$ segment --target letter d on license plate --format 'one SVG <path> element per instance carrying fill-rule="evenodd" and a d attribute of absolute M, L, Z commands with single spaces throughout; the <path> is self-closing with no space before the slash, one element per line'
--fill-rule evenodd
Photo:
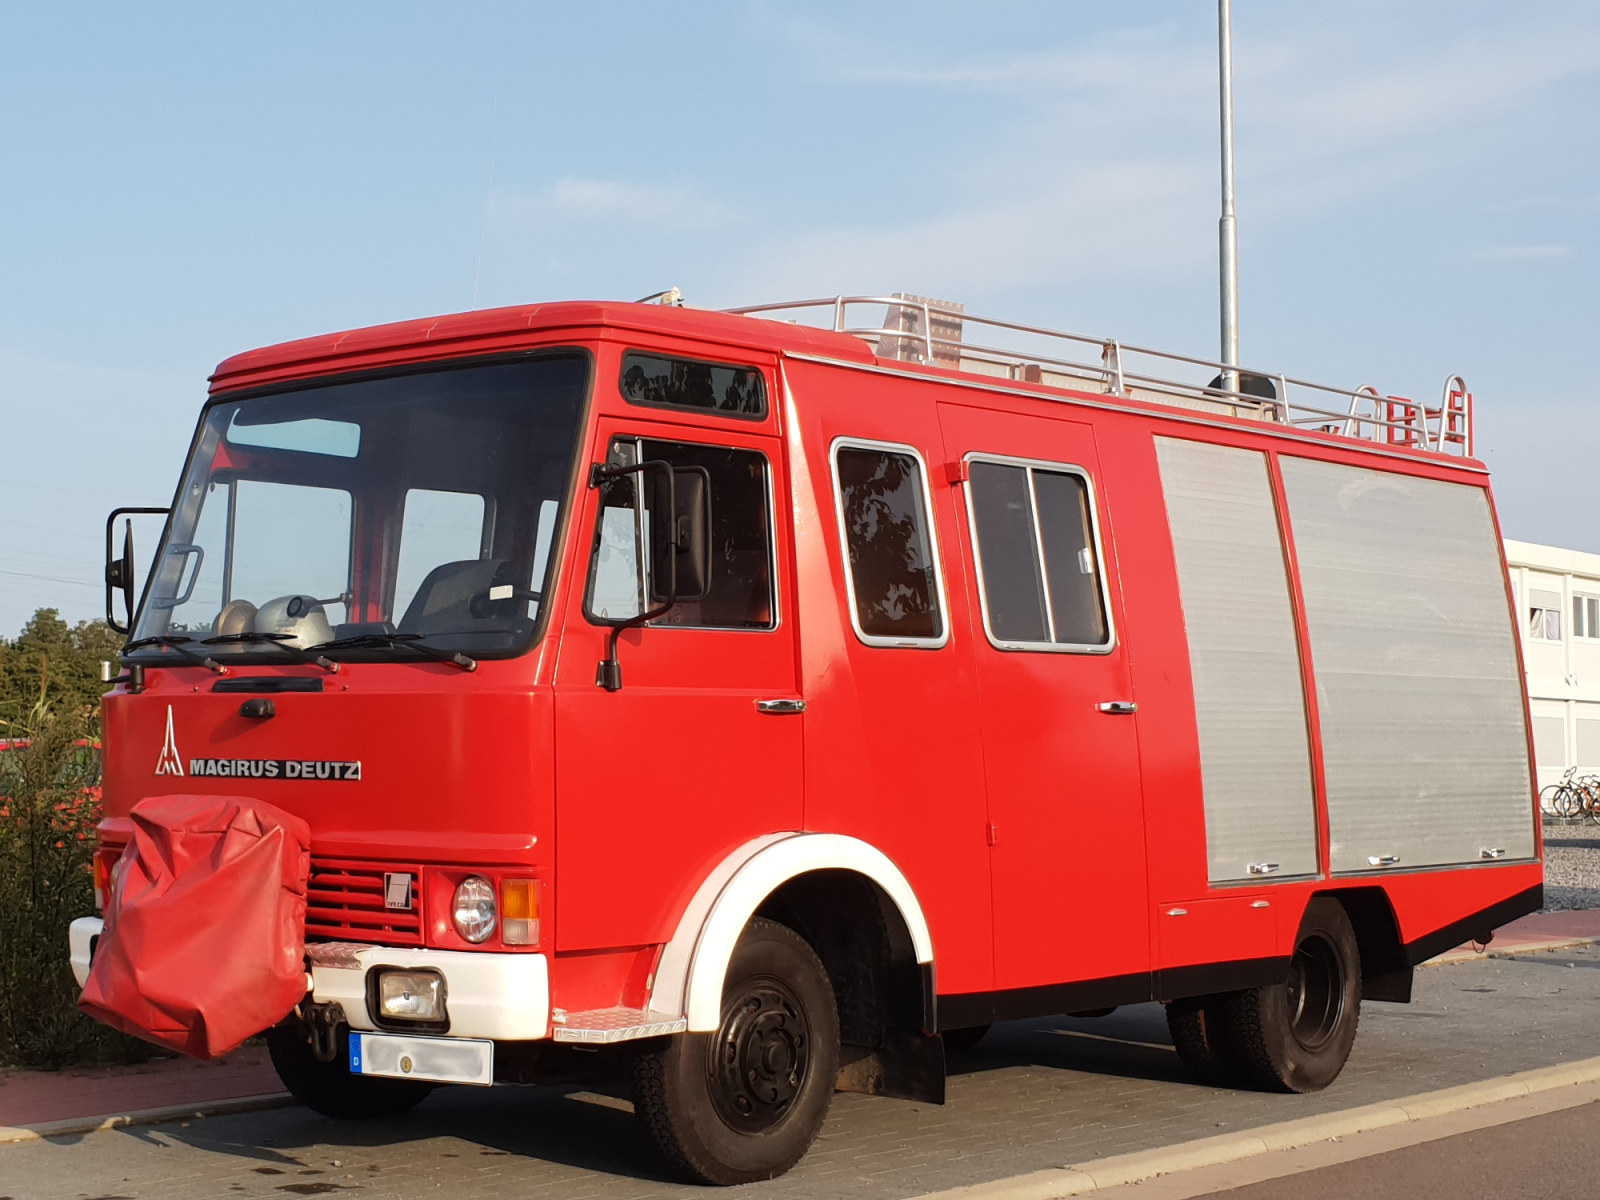
<path fill-rule="evenodd" d="M 428 1038 L 411 1036 L 352 1032 L 349 1037 L 350 1073 L 394 1078 L 488 1086 L 493 1083 L 493 1045 L 492 1041 L 451 1038 Z"/>

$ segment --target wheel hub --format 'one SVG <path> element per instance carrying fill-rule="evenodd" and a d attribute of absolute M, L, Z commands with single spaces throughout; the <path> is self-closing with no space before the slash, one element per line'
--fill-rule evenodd
<path fill-rule="evenodd" d="M 1344 1011 L 1344 971 L 1338 951 L 1328 938 L 1313 933 L 1299 944 L 1292 959 L 1287 989 L 1291 1030 L 1296 1041 L 1307 1051 L 1317 1051 L 1333 1037 Z"/>
<path fill-rule="evenodd" d="M 746 981 L 726 1002 L 722 1023 L 711 1043 L 710 1094 L 717 1112 L 730 1127 L 746 1132 L 760 1132 L 778 1123 L 788 1113 L 806 1078 L 809 1061 L 810 1030 L 801 1005 L 792 990 L 779 979 L 763 978 Z"/>

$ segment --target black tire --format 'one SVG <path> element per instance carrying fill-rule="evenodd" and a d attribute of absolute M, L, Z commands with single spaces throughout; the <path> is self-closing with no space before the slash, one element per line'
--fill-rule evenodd
<path fill-rule="evenodd" d="M 1320 896 L 1311 900 L 1301 924 L 1287 982 L 1228 994 L 1226 1005 L 1225 1053 L 1246 1083 L 1261 1090 L 1303 1093 L 1319 1091 L 1332 1083 L 1344 1067 L 1358 1029 L 1361 989 L 1359 950 L 1353 929 L 1343 906 L 1335 899 Z"/>
<path fill-rule="evenodd" d="M 340 1028 L 337 1034 L 339 1056 L 329 1063 L 319 1062 L 312 1054 L 309 1038 L 297 1024 L 273 1028 L 266 1035 L 271 1061 L 286 1089 L 302 1104 L 323 1115 L 340 1120 L 364 1119 L 396 1116 L 411 1109 L 432 1091 L 434 1085 L 422 1082 L 350 1074 L 348 1067 L 348 1028 Z"/>
<path fill-rule="evenodd" d="M 1170 1003 L 1166 1010 L 1168 1029 L 1181 1061 L 1199 1081 L 1212 1086 L 1237 1086 L 1239 1079 L 1226 1039 L 1228 993 L 1184 998 Z"/>
<path fill-rule="evenodd" d="M 830 1105 L 839 1069 L 839 1026 L 834 993 L 824 967 L 808 943 L 785 925 L 755 917 L 747 926 L 733 954 L 725 979 L 721 1027 L 713 1034 L 682 1034 L 636 1060 L 635 1108 L 666 1159 L 690 1181 L 728 1186 L 777 1177 L 798 1162 L 815 1140 Z"/>
<path fill-rule="evenodd" d="M 946 1030 L 941 1033 L 946 1053 L 959 1054 L 972 1049 L 992 1030 L 992 1023 L 982 1025 Z"/>

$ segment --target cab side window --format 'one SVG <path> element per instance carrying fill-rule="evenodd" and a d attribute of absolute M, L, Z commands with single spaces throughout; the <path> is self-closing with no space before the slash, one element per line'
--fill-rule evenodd
<path fill-rule="evenodd" d="M 615 439 L 607 461 L 617 466 L 663 459 L 677 468 L 702 468 L 709 479 L 711 552 L 706 594 L 700 599 L 681 601 L 650 623 L 654 626 L 769 630 L 777 625 L 768 459 L 758 451 L 646 439 Z M 602 484 L 600 509 L 594 536 L 586 609 L 589 616 L 600 621 L 628 620 L 642 613 L 648 597 L 660 591 L 651 587 L 651 555 L 640 548 L 651 545 L 648 508 L 639 502 L 643 488 L 637 474 L 617 477 Z"/>
<path fill-rule="evenodd" d="M 919 454 L 911 447 L 840 441 L 834 444 L 833 461 L 842 539 L 846 550 L 848 587 L 852 618 L 858 637 L 869 645 L 930 648 L 944 645 L 947 635 L 925 469 Z"/>
<path fill-rule="evenodd" d="M 1093 505 L 1088 480 L 1079 468 L 973 457 L 969 462 L 968 502 L 974 535 L 983 616 L 988 637 L 998 648 L 1093 651 L 1110 649 L 1111 638 L 1093 519 Z"/>

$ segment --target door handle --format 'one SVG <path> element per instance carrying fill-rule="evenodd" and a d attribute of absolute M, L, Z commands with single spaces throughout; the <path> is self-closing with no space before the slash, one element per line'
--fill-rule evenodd
<path fill-rule="evenodd" d="M 759 713 L 771 715 L 786 715 L 803 713 L 806 708 L 806 702 L 802 699 L 769 699 L 756 701 L 756 706 Z"/>
<path fill-rule="evenodd" d="M 1136 703 L 1124 701 L 1101 702 L 1097 707 L 1099 712 L 1110 715 L 1130 715 L 1136 713 L 1138 707 Z"/>

